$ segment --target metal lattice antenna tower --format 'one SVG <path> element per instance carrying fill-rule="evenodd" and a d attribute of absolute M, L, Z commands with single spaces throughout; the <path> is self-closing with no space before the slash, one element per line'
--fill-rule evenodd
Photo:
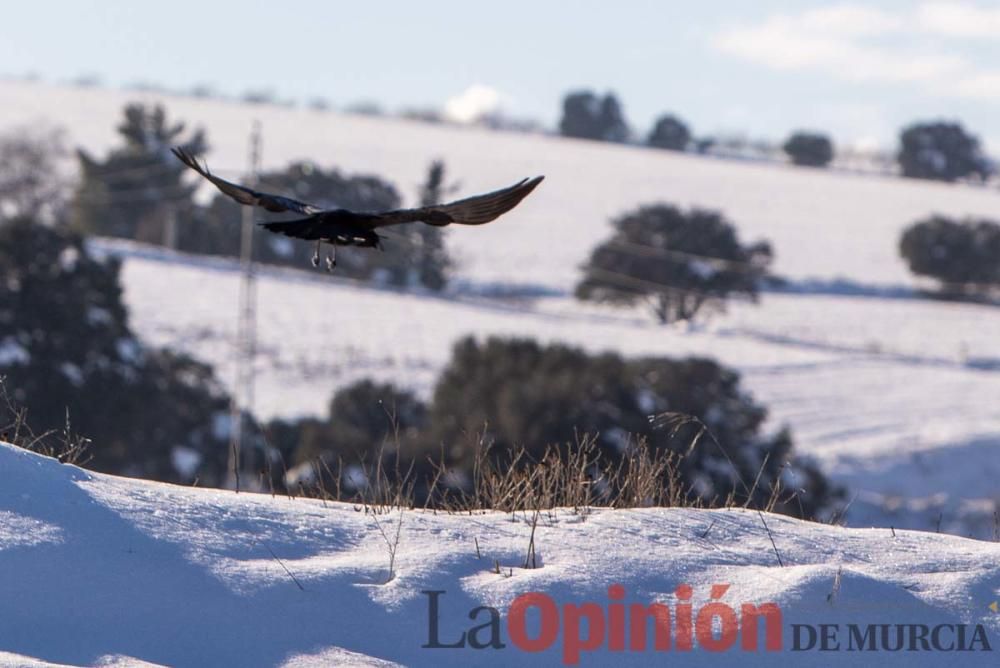
<path fill-rule="evenodd" d="M 236 365 L 236 380 L 233 390 L 231 408 L 231 439 L 228 470 L 229 486 L 239 491 L 241 478 L 245 475 L 251 489 L 256 484 L 254 451 L 249 420 L 254 408 L 254 363 L 256 348 L 256 283 L 252 256 L 253 250 L 253 212 L 251 207 L 242 207 L 239 304 L 238 329 L 235 349 Z M 256 186 L 260 159 L 260 122 L 254 121 L 249 142 L 248 171 L 245 182 L 250 189 Z"/>

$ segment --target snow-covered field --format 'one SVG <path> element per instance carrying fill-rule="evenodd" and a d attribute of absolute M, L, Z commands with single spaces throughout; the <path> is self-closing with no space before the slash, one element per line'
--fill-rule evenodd
<path fill-rule="evenodd" d="M 467 194 L 542 172 L 547 181 L 523 206 L 496 224 L 448 235 L 464 289 L 445 297 L 380 289 L 318 274 L 268 268 L 260 276 L 256 411 L 263 417 L 324 413 L 333 390 L 368 375 L 428 393 L 455 340 L 466 335 L 528 336 L 625 354 L 708 355 L 741 371 L 745 388 L 772 410 L 768 428 L 791 425 L 798 451 L 814 457 L 855 495 L 848 516 L 849 529 L 742 511 L 646 510 L 543 514 L 536 537 L 541 569 L 522 569 L 531 529 L 525 517 L 494 514 L 451 516 L 407 512 L 374 517 L 348 505 L 184 488 L 97 475 L 0 444 L 0 665 L 100 664 L 105 665 L 546 665 L 573 658 L 574 638 L 594 634 L 596 650 L 581 651 L 581 664 L 775 665 L 775 653 L 731 648 L 724 654 L 684 647 L 678 586 L 691 585 L 694 617 L 717 597 L 727 610 L 774 602 L 783 616 L 778 639 L 787 665 L 997 665 L 993 650 L 1000 649 L 1000 543 L 901 530 L 908 527 L 994 538 L 1000 495 L 1000 308 L 920 300 L 906 294 L 915 284 L 895 252 L 900 229 L 931 212 L 1000 218 L 1000 195 L 984 189 L 716 160 L 634 148 L 318 112 L 169 98 L 170 114 L 206 128 L 213 149 L 209 163 L 228 176 L 241 170 L 251 118 L 263 121 L 265 167 L 278 167 L 297 157 L 385 176 L 411 197 L 430 159 L 443 158 Z M 802 290 L 765 293 L 759 305 L 740 304 L 696 327 L 658 327 L 642 313 L 582 305 L 565 296 L 590 248 L 606 234 L 608 218 L 642 203 L 657 200 L 722 209 L 748 239 L 769 238 L 777 254 L 775 270 Z M 117 241 L 98 240 L 94 247 L 124 257 L 123 279 L 133 325 L 149 343 L 178 347 L 216 365 L 221 379 L 231 382 L 238 274 L 231 261 L 180 255 Z M 113 130 L 124 102 L 157 100 L 154 95 L 0 82 L 1 129 L 41 122 L 67 127 L 70 143 L 101 153 L 117 142 Z M 625 604 L 664 603 L 673 621 L 670 652 L 612 652 L 617 625 L 611 585 L 622 585 Z M 544 653 L 525 652 L 511 629 L 511 603 L 531 591 L 544 592 L 556 607 L 553 643 Z M 497 609 L 500 649 L 429 649 L 432 591 L 438 591 L 438 640 L 442 645 L 490 619 L 489 607 Z M 883 624 L 890 646 L 899 631 L 917 651 L 856 652 L 860 632 L 882 646 L 882 628 L 848 625 Z M 483 296 L 485 284 L 525 287 L 550 296 L 519 300 Z M 829 623 L 841 651 L 803 649 Z M 972 652 L 926 651 L 910 634 L 939 646 L 972 645 Z M 389 545 L 401 522 L 393 579 L 387 583 Z M 527 615 L 530 639 L 542 632 L 536 606 Z M 584 610 L 592 615 L 575 634 L 573 622 Z M 489 641 L 489 626 L 469 638 Z"/>
<path fill-rule="evenodd" d="M 745 387 L 771 410 L 770 428 L 790 424 L 799 451 L 817 458 L 827 472 L 850 486 L 854 499 L 848 517 L 849 524 L 935 529 L 991 539 L 1000 528 L 994 518 L 1000 492 L 1000 309 L 924 300 L 767 293 L 758 305 L 740 304 L 696 328 L 658 326 L 642 313 L 582 306 L 568 296 L 516 301 L 459 296 L 448 298 L 384 290 L 294 270 L 265 270 L 258 281 L 259 318 L 256 409 L 262 417 L 325 414 L 332 391 L 367 376 L 390 381 L 427 396 L 455 341 L 464 336 L 525 336 L 571 343 L 593 351 L 615 350 L 627 355 L 710 356 L 741 371 Z M 238 272 L 234 262 L 172 254 L 113 240 L 98 245 L 126 257 L 123 272 L 127 303 L 139 334 L 152 343 L 180 348 L 215 363 L 223 380 L 232 381 Z"/>
<path fill-rule="evenodd" d="M 746 388 L 771 409 L 771 427 L 791 425 L 799 451 L 813 456 L 858 495 L 851 507 L 850 524 L 926 528 L 992 538 L 1000 485 L 1000 309 L 904 298 L 915 283 L 895 250 L 901 228 L 932 212 L 1000 218 L 1000 195 L 989 189 L 721 160 L 637 148 L 321 112 L 168 97 L 170 114 L 206 129 L 212 147 L 209 164 L 229 175 L 241 171 L 251 119 L 263 121 L 265 167 L 278 167 L 299 157 L 391 179 L 411 198 L 431 158 L 443 158 L 465 194 L 505 184 L 523 176 L 545 173 L 546 183 L 517 209 L 496 224 L 449 233 L 449 248 L 460 261 L 459 278 L 467 285 L 498 284 L 544 288 L 557 296 L 517 301 L 484 298 L 473 289 L 447 298 L 382 290 L 301 272 L 268 271 L 259 282 L 260 322 L 256 410 L 264 417 L 323 413 L 334 389 L 370 375 L 427 393 L 456 339 L 467 334 L 531 336 L 628 354 L 709 355 L 742 371 Z M 657 200 L 722 209 L 739 227 L 744 239 L 767 238 L 775 245 L 776 271 L 809 291 L 765 294 L 759 305 L 735 304 L 728 313 L 692 329 L 655 327 L 643 313 L 582 306 L 565 297 L 591 247 L 607 234 L 608 218 L 642 203 Z M 125 255 L 126 296 L 136 329 L 150 342 L 180 347 L 216 365 L 223 380 L 231 381 L 237 286 L 232 263 L 164 254 L 114 242 L 101 242 Z M 70 142 L 101 153 L 117 142 L 113 129 L 124 102 L 160 100 L 155 95 L 0 82 L 4 128 L 40 120 L 67 127 Z"/>
<path fill-rule="evenodd" d="M 790 278 L 848 279 L 864 284 L 909 284 L 912 280 L 896 251 L 900 229 L 931 212 L 1000 218 L 1000 198 L 994 190 L 782 166 L 745 163 L 626 146 L 351 115 L 100 89 L 85 89 L 0 81 L 1 129 L 44 122 L 66 127 L 71 145 L 80 145 L 100 155 L 120 142 L 115 130 L 125 103 L 163 101 L 172 117 L 206 129 L 210 147 L 209 166 L 229 177 L 244 171 L 252 119 L 261 120 L 263 137 L 262 161 L 265 168 L 281 168 L 291 160 L 304 159 L 354 172 L 374 173 L 394 182 L 411 204 L 433 158 L 445 160 L 449 174 L 460 182 L 462 194 L 480 192 L 512 183 L 523 177 L 544 174 L 547 181 L 500 224 L 460 230 L 448 240 L 464 278 L 483 282 L 522 283 L 569 288 L 577 279 L 577 267 L 608 231 L 608 219 L 644 203 L 662 201 L 720 209 L 738 226 L 744 239 L 769 238 L 776 251 L 775 272 Z"/>
<path fill-rule="evenodd" d="M 539 569 L 522 568 L 531 530 L 528 518 L 501 514 L 451 515 L 394 511 L 374 518 L 351 505 L 170 486 L 91 473 L 0 443 L 0 645 L 1 665 L 339 666 L 556 665 L 579 658 L 579 665 L 658 665 L 935 666 L 954 661 L 963 666 L 995 666 L 1000 645 L 1000 615 L 989 607 L 1000 597 L 1000 544 L 920 532 L 845 529 L 745 511 L 641 510 L 542 514 L 535 537 Z M 664 604 L 671 615 L 669 651 L 654 651 L 651 621 L 645 651 L 632 650 L 632 605 Z M 496 609 L 498 649 L 431 648 L 433 618 L 439 645 L 457 643 L 463 633 L 490 621 L 492 612 L 478 606 Z M 749 619 L 744 603 L 767 612 L 755 636 L 736 621 Z M 694 649 L 685 649 L 683 596 L 690 596 Z M 528 640 L 539 639 L 546 651 L 529 652 L 515 625 L 523 618 Z M 819 650 L 820 624 L 840 625 L 826 632 L 839 651 Z M 901 628 L 904 649 L 916 633 L 915 651 L 888 651 L 880 625 L 891 648 Z M 394 578 L 388 581 L 389 549 L 376 520 L 395 546 Z M 488 644 L 492 633 L 487 625 L 469 638 Z M 542 609 L 556 625 L 547 630 L 540 623 Z M 765 650 L 767 627 L 779 652 Z M 744 651 L 742 642 L 755 638 L 757 651 Z M 615 637 L 622 638 L 625 651 L 613 651 Z M 518 613 L 514 601 L 535 603 Z M 708 651 L 714 638 L 723 652 Z M 534 591 L 548 598 L 520 598 Z"/>

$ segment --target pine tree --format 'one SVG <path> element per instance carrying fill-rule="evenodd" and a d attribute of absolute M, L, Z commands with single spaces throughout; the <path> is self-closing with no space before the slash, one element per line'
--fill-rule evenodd
<path fill-rule="evenodd" d="M 190 481 L 173 463 L 179 447 L 185 448 L 199 459 L 197 475 L 207 483 L 217 482 L 225 465 L 227 441 L 216 427 L 227 414 L 228 398 L 207 366 L 182 355 L 145 348 L 130 329 L 119 280 L 119 264 L 115 259 L 90 256 L 82 236 L 22 218 L 0 224 L 0 306 L 0 376 L 11 399 L 28 410 L 28 422 L 37 433 L 63 427 L 68 413 L 74 431 L 93 440 L 91 466 L 104 471 L 174 481 Z M 0 415 L 0 424 L 8 424 L 9 416 Z"/>
<path fill-rule="evenodd" d="M 166 227 L 170 210 L 190 211 L 196 185 L 184 185 L 181 177 L 186 168 L 170 153 L 171 146 L 179 146 L 198 157 L 206 151 L 205 134 L 199 130 L 185 137 L 185 124 L 169 122 L 163 106 L 148 107 L 141 104 L 129 104 L 123 110 L 124 119 L 116 129 L 123 143 L 101 161 L 80 148 L 77 152 L 82 178 L 73 199 L 73 225 L 83 233 L 127 238 L 162 244 L 166 235 Z"/>
<path fill-rule="evenodd" d="M 560 131 L 563 136 L 614 142 L 623 142 L 628 139 L 629 131 L 620 104 L 614 94 L 608 93 L 602 98 L 589 91 L 576 91 L 566 95 L 563 102 L 563 114 L 560 124 Z"/>
<path fill-rule="evenodd" d="M 420 284 L 432 290 L 441 290 L 446 286 L 448 279 L 448 272 L 453 263 L 446 250 L 444 240 L 444 229 L 423 224 L 411 224 L 405 226 L 405 234 L 410 241 L 409 262 L 416 272 L 416 277 Z M 426 182 L 422 185 L 420 193 L 420 206 L 429 206 L 442 203 L 446 199 L 456 190 L 456 185 L 446 185 L 446 171 L 444 161 L 437 160 L 430 163 Z"/>

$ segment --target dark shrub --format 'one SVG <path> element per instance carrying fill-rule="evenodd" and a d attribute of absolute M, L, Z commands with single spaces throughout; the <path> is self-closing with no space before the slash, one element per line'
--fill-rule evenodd
<path fill-rule="evenodd" d="M 908 177 L 952 181 L 974 175 L 985 179 L 993 170 L 981 151 L 978 138 L 966 132 L 959 123 L 940 122 L 915 123 L 901 131 L 898 159 L 903 175 Z"/>
<path fill-rule="evenodd" d="M 121 296 L 118 263 L 112 259 L 101 261 L 89 255 L 81 237 L 20 218 L 0 225 L 0 328 L 0 373 L 14 402 L 28 410 L 28 422 L 36 432 L 63 428 L 68 414 L 74 431 L 93 440 L 91 466 L 99 470 L 171 481 L 189 481 L 198 476 L 206 484 L 220 483 L 226 460 L 228 398 L 213 376 L 211 368 L 187 357 L 167 351 L 145 349 L 130 330 Z M 0 415 L 0 424 L 9 424 L 10 416 Z"/>
<path fill-rule="evenodd" d="M 739 387 L 739 374 L 707 359 L 640 358 L 629 361 L 614 354 L 589 355 L 581 350 L 561 345 L 542 346 L 534 341 L 491 339 L 481 344 L 469 338 L 456 344 L 452 359 L 436 385 L 429 424 L 434 440 L 451 446 L 451 458 L 470 466 L 474 453 L 467 448 L 477 435 L 504 451 L 523 445 L 535 461 L 540 459 L 547 445 L 570 446 L 587 433 L 598 434 L 604 457 L 623 458 L 642 438 L 648 448 L 667 449 L 682 455 L 679 473 L 690 500 L 713 506 L 725 504 L 728 499 L 764 506 L 778 482 L 792 459 L 792 440 L 787 430 L 766 436 L 760 431 L 767 412 Z M 779 510 L 812 518 L 839 498 L 839 494 L 811 464 L 795 465 L 793 486 L 800 490 L 793 500 L 785 494 Z M 673 429 L 650 422 L 650 417 L 667 413 L 697 417 Z M 703 424 L 710 433 L 695 440 Z"/>
<path fill-rule="evenodd" d="M 916 274 L 930 277 L 940 281 L 942 293 L 952 296 L 973 295 L 985 295 L 1000 288 L 1000 224 L 993 221 L 981 219 L 953 220 L 943 216 L 934 216 L 928 219 L 915 223 L 903 232 L 899 246 L 900 254 L 907 262 L 911 271 Z"/>
<path fill-rule="evenodd" d="M 796 132 L 790 136 L 783 145 L 783 150 L 797 166 L 824 167 L 832 161 L 834 155 L 833 144 L 827 136 L 818 133 Z"/>
<path fill-rule="evenodd" d="M 629 131 L 617 98 L 611 93 L 606 94 L 603 98 L 590 91 L 577 91 L 566 95 L 563 102 L 563 115 L 559 125 L 562 136 L 614 142 L 623 142 L 627 140 Z"/>
<path fill-rule="evenodd" d="M 687 125 L 678 118 L 672 115 L 666 115 L 659 118 L 653 128 L 647 140 L 649 146 L 670 150 L 684 151 L 691 142 L 692 137 Z"/>

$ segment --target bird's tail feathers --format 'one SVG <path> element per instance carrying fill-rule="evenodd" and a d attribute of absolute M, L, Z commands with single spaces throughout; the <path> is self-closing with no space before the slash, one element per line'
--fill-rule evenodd
<path fill-rule="evenodd" d="M 320 238 L 320 234 L 315 225 L 315 216 L 311 216 L 306 218 L 285 221 L 263 222 L 259 222 L 258 225 L 272 232 L 296 238 L 316 240 Z"/>

